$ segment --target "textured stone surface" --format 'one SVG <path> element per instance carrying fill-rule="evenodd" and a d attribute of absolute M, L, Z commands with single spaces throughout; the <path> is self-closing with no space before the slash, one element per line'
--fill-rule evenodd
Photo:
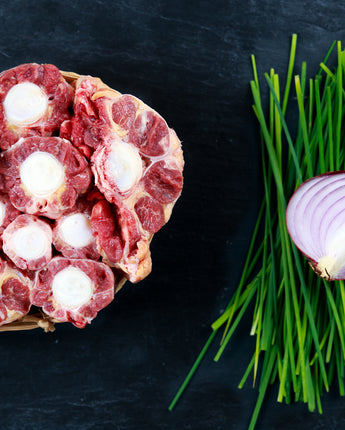
<path fill-rule="evenodd" d="M 127 284 L 109 307 L 102 311 L 92 325 L 81 331 L 69 325 L 60 325 L 52 335 L 37 331 L 21 333 L 2 333 L 0 345 L 1 376 L 0 429 L 5 430 L 44 428 L 51 430 L 246 430 L 258 391 L 249 384 L 240 392 L 237 387 L 253 350 L 253 339 L 248 336 L 251 321 L 249 313 L 219 363 L 213 363 L 214 345 L 174 412 L 168 412 L 168 405 L 209 334 L 208 323 L 213 321 L 229 300 L 238 280 L 258 208 L 259 143 L 255 120 L 252 114 L 249 81 L 251 77 L 250 55 L 255 54 L 261 74 L 273 66 L 283 76 L 286 70 L 291 33 L 298 33 L 297 65 L 303 60 L 308 60 L 308 71 L 312 76 L 334 38 L 345 41 L 344 13 L 345 5 L 335 1 L 267 0 L 198 1 L 88 0 L 54 1 L 54 0 L 0 2 L 0 64 L 2 70 L 26 62 L 50 62 L 62 69 L 101 77 L 107 84 L 122 92 L 132 93 L 160 112 L 182 140 L 186 162 L 184 191 L 174 210 L 171 221 L 155 237 L 152 244 L 153 272 L 146 280 L 135 286 Z M 345 427 L 344 409 L 345 401 L 337 396 L 335 392 L 323 397 L 324 415 L 309 414 L 305 405 L 278 406 L 274 387 L 265 403 L 257 426 L 258 430 L 340 429 Z"/>

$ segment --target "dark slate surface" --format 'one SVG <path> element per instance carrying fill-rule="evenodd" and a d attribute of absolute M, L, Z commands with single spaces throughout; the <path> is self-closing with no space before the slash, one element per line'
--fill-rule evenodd
<path fill-rule="evenodd" d="M 210 332 L 209 325 L 226 305 L 238 281 L 257 211 L 260 191 L 258 135 L 251 109 L 249 82 L 251 78 L 250 54 L 255 53 L 261 73 L 274 66 L 281 75 L 285 73 L 291 34 L 298 33 L 297 63 L 308 60 L 308 72 L 312 75 L 334 38 L 345 41 L 345 6 L 336 1 L 266 0 L 200 1 L 87 0 L 0 2 L 0 69 L 6 69 L 24 62 L 50 62 L 63 69 L 101 77 L 107 84 L 121 91 L 135 94 L 162 114 L 182 139 L 186 163 L 184 192 L 176 206 L 171 221 L 155 236 L 152 246 L 154 266 L 152 274 L 138 285 L 127 285 L 89 327 L 79 330 L 67 324 L 59 325 L 54 333 L 45 334 L 41 331 L 1 334 L 0 347 L 1 378 L 0 429 L 5 430 L 44 428 L 50 430 L 203 430 L 246 430 L 257 394 L 249 382 L 242 391 L 236 387 L 253 352 L 253 339 L 248 336 L 251 321 L 249 313 L 218 364 L 212 362 L 216 344 L 210 350 L 182 400 L 173 412 L 168 411 L 168 405 Z M 276 403 L 276 388 L 270 390 L 257 426 L 257 430 L 290 429 L 337 429 L 345 427 L 345 400 L 337 397 L 336 388 L 323 399 L 324 415 L 310 414 L 304 405 L 281 405 Z"/>

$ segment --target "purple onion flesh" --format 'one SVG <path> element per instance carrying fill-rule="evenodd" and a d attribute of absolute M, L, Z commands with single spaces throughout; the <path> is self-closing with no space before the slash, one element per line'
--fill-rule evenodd
<path fill-rule="evenodd" d="M 292 240 L 299 249 L 310 261 L 311 266 L 317 274 L 329 280 L 345 280 L 345 171 L 338 171 L 324 174 L 310 179 L 303 183 L 295 192 L 289 202 L 286 213 L 286 220 L 288 231 Z"/>

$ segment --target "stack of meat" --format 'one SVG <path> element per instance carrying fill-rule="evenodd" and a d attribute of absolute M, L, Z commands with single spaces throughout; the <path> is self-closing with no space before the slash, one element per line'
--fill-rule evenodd
<path fill-rule="evenodd" d="M 153 235 L 168 221 L 174 205 L 182 190 L 184 161 L 180 141 L 161 116 L 134 96 L 121 94 L 110 88 L 97 78 L 61 72 L 54 65 L 23 64 L 0 74 L 0 239 L 2 247 L 0 258 L 0 325 L 8 324 L 28 314 L 33 305 L 42 309 L 44 318 L 62 322 L 69 321 L 80 328 L 91 322 L 100 310 L 110 303 L 125 278 L 136 283 L 151 272 L 150 242 Z"/>

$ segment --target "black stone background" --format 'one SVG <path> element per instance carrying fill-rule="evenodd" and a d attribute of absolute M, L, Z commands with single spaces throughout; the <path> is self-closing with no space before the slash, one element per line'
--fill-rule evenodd
<path fill-rule="evenodd" d="M 258 131 L 252 111 L 249 84 L 251 73 L 250 55 L 255 53 L 261 77 L 272 66 L 284 77 L 292 32 L 298 33 L 297 65 L 307 59 L 309 76 L 313 76 L 333 39 L 345 40 L 345 5 L 339 1 L 265 0 L 202 1 L 186 0 L 121 0 L 19 1 L 0 1 L 0 70 L 26 62 L 52 63 L 63 69 L 101 77 L 107 84 L 122 92 L 132 93 L 160 112 L 182 140 L 186 162 L 184 191 L 173 212 L 172 220 L 154 237 L 152 245 L 153 273 L 138 285 L 127 284 L 111 304 L 84 331 L 67 324 L 58 325 L 54 333 L 45 334 L 40 330 L 0 334 L 0 429 L 95 430 L 243 430 L 247 428 L 257 395 L 249 381 L 242 391 L 236 388 L 253 353 L 254 339 L 249 336 L 251 313 L 247 314 L 218 364 L 213 362 L 215 342 L 185 394 L 173 412 L 166 409 L 210 332 L 209 325 L 225 307 L 236 287 L 256 217 L 261 194 Z M 277 390 L 275 386 L 269 392 L 257 425 L 258 430 L 289 429 L 345 429 L 345 400 L 338 397 L 336 387 L 323 398 L 324 415 L 308 412 L 304 404 L 285 405 L 276 403 Z"/>

